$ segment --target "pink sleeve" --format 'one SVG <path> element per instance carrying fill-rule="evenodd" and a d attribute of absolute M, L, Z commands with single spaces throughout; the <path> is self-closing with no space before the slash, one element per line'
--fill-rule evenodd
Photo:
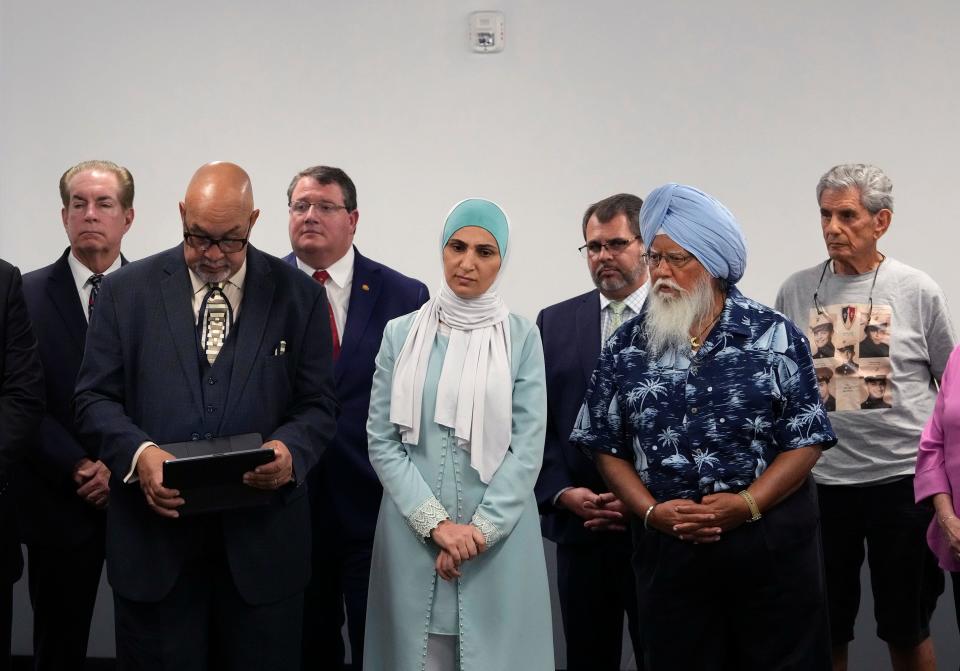
<path fill-rule="evenodd" d="M 960 384 L 960 380 L 955 380 L 960 373 L 956 370 L 960 363 L 960 347 L 956 347 L 950 356 L 941 383 L 940 389 L 933 412 L 927 423 L 920 439 L 914 484 L 916 502 L 922 501 L 938 493 L 951 493 L 951 487 L 945 466 L 944 451 L 944 434 L 942 424 L 946 396 L 954 392 L 952 385 Z"/>

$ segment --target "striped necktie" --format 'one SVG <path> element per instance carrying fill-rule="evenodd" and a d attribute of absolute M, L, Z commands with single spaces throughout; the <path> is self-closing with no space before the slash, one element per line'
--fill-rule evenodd
<path fill-rule="evenodd" d="M 223 292 L 224 282 L 208 283 L 209 290 L 204 298 L 202 309 L 203 319 L 203 346 L 209 364 L 213 365 L 229 333 L 231 308 L 228 300 Z"/>

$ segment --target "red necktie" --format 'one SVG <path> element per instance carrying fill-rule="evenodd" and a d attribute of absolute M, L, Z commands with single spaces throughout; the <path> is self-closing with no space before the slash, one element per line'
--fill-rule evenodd
<path fill-rule="evenodd" d="M 333 358 L 336 362 L 340 353 L 340 340 L 332 304 L 328 299 L 328 310 L 330 329 L 332 338 Z M 324 286 L 330 278 L 329 273 L 325 270 L 316 270 L 313 274 L 313 278 L 318 281 Z"/>

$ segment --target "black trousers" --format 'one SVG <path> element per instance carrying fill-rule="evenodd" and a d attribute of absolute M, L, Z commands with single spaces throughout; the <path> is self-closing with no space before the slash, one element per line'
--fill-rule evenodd
<path fill-rule="evenodd" d="M 135 602 L 114 593 L 117 636 L 117 669 L 123 671 L 299 671 L 303 597 L 300 593 L 275 603 L 256 605 L 246 603 L 235 588 L 222 546 L 221 535 L 216 535 L 208 552 L 189 561 L 171 592 L 159 602 Z"/>
<path fill-rule="evenodd" d="M 0 671 L 9 671 L 11 663 L 11 638 L 12 616 L 12 589 L 13 585 L 5 580 L 0 581 Z"/>
<path fill-rule="evenodd" d="M 82 669 L 86 657 L 90 626 L 99 586 L 104 559 L 104 533 L 102 528 L 80 544 L 63 547 L 55 547 L 33 544 L 28 547 L 28 585 L 33 614 L 33 642 L 34 670 L 39 671 L 58 671 L 64 669 Z"/>
<path fill-rule="evenodd" d="M 822 558 L 815 507 L 809 485 L 769 511 L 757 523 L 745 524 L 727 533 L 719 542 L 695 545 L 658 532 L 635 529 L 634 567 L 637 577 L 641 641 L 648 671 L 752 671 L 830 671 L 831 663 Z"/>
<path fill-rule="evenodd" d="M 643 669 L 643 657 L 639 638 L 635 580 L 630 558 L 630 543 L 624 532 L 605 532 L 597 537 L 598 542 L 587 544 L 563 544 L 557 546 L 557 581 L 567 654 L 566 671 L 621 671 L 624 615 L 627 615 L 627 625 L 639 670 Z"/>
<path fill-rule="evenodd" d="M 351 654 L 351 664 L 354 669 L 362 669 L 367 596 L 372 548 L 372 541 L 358 540 L 349 541 L 339 538 L 337 534 L 323 531 L 315 526 L 313 536 L 312 577 L 304 596 L 302 656 L 302 670 L 307 671 L 338 671 L 344 668 L 344 648 L 342 629 L 346 617 Z"/>

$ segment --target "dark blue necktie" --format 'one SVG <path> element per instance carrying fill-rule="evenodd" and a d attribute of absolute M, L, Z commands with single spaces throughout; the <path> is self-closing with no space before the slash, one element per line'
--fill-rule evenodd
<path fill-rule="evenodd" d="M 95 273 L 88 280 L 91 286 L 91 290 L 88 301 L 88 318 L 91 318 L 98 295 L 100 290 L 100 286 L 103 279 L 104 275 L 100 273 Z"/>

